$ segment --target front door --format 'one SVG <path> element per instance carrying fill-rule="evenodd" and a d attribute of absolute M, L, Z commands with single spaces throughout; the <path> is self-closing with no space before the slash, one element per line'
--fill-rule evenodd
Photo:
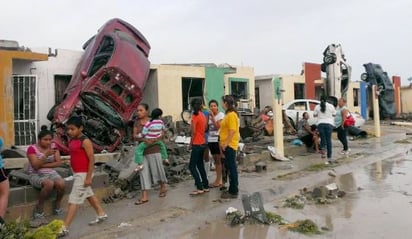
<path fill-rule="evenodd" d="M 29 145 L 36 142 L 36 138 L 37 126 L 38 122 L 37 115 L 37 77 L 34 75 L 13 75 L 13 88 L 14 110 L 14 118 L 15 140 L 15 146 L 22 146 Z"/>

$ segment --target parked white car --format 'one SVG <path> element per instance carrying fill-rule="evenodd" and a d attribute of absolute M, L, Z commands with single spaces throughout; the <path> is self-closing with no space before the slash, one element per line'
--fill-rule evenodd
<path fill-rule="evenodd" d="M 285 110 L 286 114 L 294 127 L 296 128 L 297 124 L 297 122 L 301 119 L 304 112 L 308 112 L 309 116 L 309 121 L 308 121 L 310 125 L 315 124 L 317 120 L 313 115 L 314 110 L 317 105 L 321 102 L 317 100 L 307 99 L 297 99 L 283 105 L 283 109 Z M 355 112 L 351 112 L 351 113 L 355 119 L 355 127 L 359 127 L 363 125 L 364 125 L 365 121 L 360 114 Z"/>

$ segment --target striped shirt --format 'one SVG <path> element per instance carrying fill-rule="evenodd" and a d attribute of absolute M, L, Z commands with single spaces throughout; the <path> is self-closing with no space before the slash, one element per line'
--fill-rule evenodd
<path fill-rule="evenodd" d="M 163 121 L 159 119 L 154 119 L 154 120 L 147 122 L 143 128 L 142 133 L 146 139 L 155 139 L 161 137 L 163 132 L 165 129 L 165 127 Z"/>
<path fill-rule="evenodd" d="M 29 162 L 28 173 L 44 174 L 48 174 L 56 172 L 54 169 L 50 168 L 40 168 L 37 170 L 36 170 L 32 167 L 30 163 Z M 27 150 L 27 155 L 34 154 L 36 155 L 37 159 L 41 160 L 40 159 L 45 155 L 37 148 L 36 144 L 32 144 L 34 145 L 30 145 Z M 46 163 L 50 163 L 55 161 L 54 156 L 55 155 L 51 155 L 46 158 Z"/>

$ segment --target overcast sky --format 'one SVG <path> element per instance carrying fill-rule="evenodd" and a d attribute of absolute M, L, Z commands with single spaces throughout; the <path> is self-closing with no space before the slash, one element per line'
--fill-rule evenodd
<path fill-rule="evenodd" d="M 80 50 L 83 43 L 93 35 L 107 20 L 117 17 L 129 22 L 142 32 L 151 44 L 150 61 L 155 64 L 168 63 L 225 63 L 255 67 L 255 75 L 274 74 L 300 74 L 303 62 L 322 63 L 322 53 L 328 44 L 341 43 L 348 62 L 353 68 L 352 80 L 358 80 L 363 70 L 362 64 L 370 62 L 379 63 L 388 74 L 401 76 L 403 85 L 408 84 L 407 78 L 412 76 L 411 60 L 412 26 L 412 0 L 346 0 L 342 1 L 320 0 L 249 0 L 143 0 L 86 0 L 39 0 L 35 1 L 13 0 L 1 5 L 0 39 L 17 40 L 20 44 L 30 48 L 47 47 Z"/>

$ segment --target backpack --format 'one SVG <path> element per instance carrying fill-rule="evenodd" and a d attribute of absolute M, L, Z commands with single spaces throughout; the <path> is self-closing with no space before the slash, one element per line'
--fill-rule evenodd
<path fill-rule="evenodd" d="M 356 125 L 355 124 L 355 119 L 351 113 L 349 111 L 348 114 L 344 122 L 344 127 L 348 127 Z"/>

